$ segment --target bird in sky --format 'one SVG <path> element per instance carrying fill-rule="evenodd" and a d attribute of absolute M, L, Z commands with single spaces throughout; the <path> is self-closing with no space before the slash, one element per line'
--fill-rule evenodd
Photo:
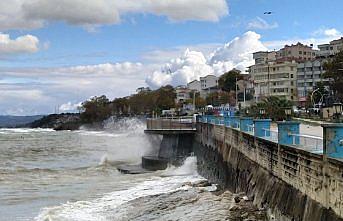
<path fill-rule="evenodd" d="M 267 11 L 269 12 L 264 12 L 265 15 L 269 15 L 273 13 L 274 12 Z"/>

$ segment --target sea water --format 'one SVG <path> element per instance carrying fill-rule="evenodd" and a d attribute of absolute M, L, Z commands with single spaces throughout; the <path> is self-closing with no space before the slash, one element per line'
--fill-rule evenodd
<path fill-rule="evenodd" d="M 122 174 L 117 170 L 117 166 L 123 164 L 136 164 L 140 162 L 141 156 L 156 152 L 156 144 L 143 133 L 145 125 L 141 120 L 128 118 L 117 121 L 108 121 L 104 130 L 98 131 L 82 128 L 78 131 L 55 131 L 48 129 L 0 129 L 0 221 L 23 220 L 56 221 L 155 220 L 224 220 L 228 219 L 233 200 L 232 193 L 224 192 L 218 195 L 211 192 L 217 189 L 215 185 L 204 187 L 195 187 L 191 184 L 205 180 L 197 172 L 196 157 L 192 156 L 186 159 L 181 167 L 170 166 L 166 170 L 134 175 Z"/>

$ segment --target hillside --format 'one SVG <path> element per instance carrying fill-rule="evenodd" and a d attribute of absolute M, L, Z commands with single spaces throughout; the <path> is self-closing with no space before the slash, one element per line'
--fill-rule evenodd
<path fill-rule="evenodd" d="M 42 118 L 44 116 L 40 115 L 35 115 L 37 116 L 0 116 L 0 128 L 8 127 L 12 128 L 13 127 L 18 127 L 29 124 L 30 123 L 37 120 Z"/>

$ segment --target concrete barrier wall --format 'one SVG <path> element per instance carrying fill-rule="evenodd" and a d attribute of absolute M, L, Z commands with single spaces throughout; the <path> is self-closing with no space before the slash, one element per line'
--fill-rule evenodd
<path fill-rule="evenodd" d="M 334 159 L 328 158 L 289 146 L 281 145 L 223 125 L 217 125 L 202 123 L 198 123 L 196 139 L 198 145 L 193 148 L 203 149 L 208 155 L 213 155 L 210 160 L 222 161 L 225 163 L 219 163 L 220 168 L 214 169 L 214 177 L 209 172 L 204 174 L 210 177 L 213 181 L 221 182 L 233 191 L 242 191 L 249 192 L 255 196 L 254 200 L 256 204 L 262 205 L 267 202 L 274 209 L 276 213 L 280 213 L 280 217 L 289 217 L 284 220 L 342 220 L 343 214 L 343 162 Z M 200 160 L 202 164 L 206 164 L 206 156 L 200 156 Z M 207 166 L 199 166 L 205 170 L 213 170 Z M 201 151 L 194 150 L 200 155 L 202 155 Z"/>

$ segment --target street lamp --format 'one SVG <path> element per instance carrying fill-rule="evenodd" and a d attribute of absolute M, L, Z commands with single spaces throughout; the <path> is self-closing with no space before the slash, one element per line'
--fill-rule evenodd
<path fill-rule="evenodd" d="M 245 112 L 245 113 L 248 117 L 249 113 L 249 109 L 246 109 Z"/>
<path fill-rule="evenodd" d="M 342 103 L 333 103 L 333 114 L 336 120 L 339 121 L 340 117 L 340 116 L 342 113 Z"/>
<path fill-rule="evenodd" d="M 285 109 L 285 113 L 287 117 L 287 120 L 290 120 L 290 117 L 292 113 L 292 109 L 288 107 L 286 108 Z"/>

